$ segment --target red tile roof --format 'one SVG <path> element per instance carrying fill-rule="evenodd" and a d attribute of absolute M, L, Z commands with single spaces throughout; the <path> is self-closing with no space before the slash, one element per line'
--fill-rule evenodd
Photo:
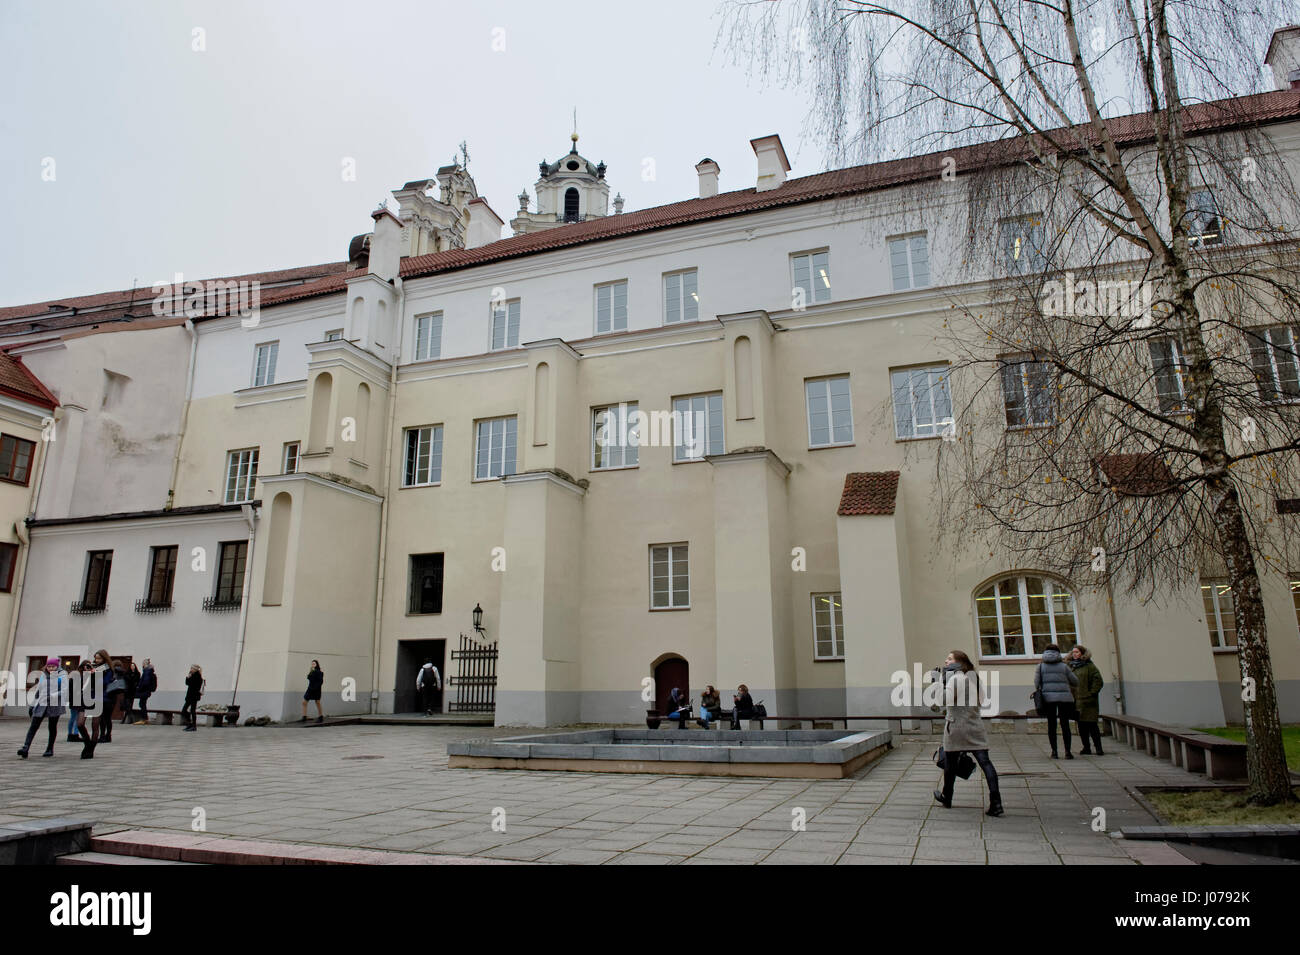
<path fill-rule="evenodd" d="M 0 350 L 0 392 L 51 410 L 58 405 L 57 399 L 19 359 Z"/>
<path fill-rule="evenodd" d="M 405 279 L 454 271 L 488 263 L 627 236 L 792 205 L 855 196 L 940 176 L 945 158 L 953 158 L 958 176 L 966 171 L 1017 163 L 1033 157 L 1030 145 L 1022 139 L 1007 139 L 796 178 L 761 193 L 749 188 L 519 235 L 472 249 L 456 249 L 401 259 L 400 275 Z M 1184 117 L 1185 132 L 1193 134 L 1300 118 L 1300 90 L 1285 90 L 1187 106 Z M 262 296 L 260 305 L 265 306 L 341 292 L 349 279 L 365 273 L 360 271 L 332 275 L 325 279 Z M 1134 146 L 1155 138 L 1150 114 L 1133 114 L 1108 120 L 1107 124 L 1119 146 Z M 1084 126 L 1052 134 L 1076 143 L 1093 141 L 1094 135 Z"/>
<path fill-rule="evenodd" d="M 1109 484 L 1119 496 L 1148 497 L 1170 492 L 1177 488 L 1173 474 L 1162 457 L 1154 453 L 1131 453 L 1102 456 L 1097 459 L 1097 463 L 1103 474 L 1105 483 Z"/>
<path fill-rule="evenodd" d="M 847 474 L 837 514 L 841 516 L 876 515 L 891 515 L 895 513 L 897 492 L 900 472 L 896 471 L 881 472 L 855 472 Z"/>

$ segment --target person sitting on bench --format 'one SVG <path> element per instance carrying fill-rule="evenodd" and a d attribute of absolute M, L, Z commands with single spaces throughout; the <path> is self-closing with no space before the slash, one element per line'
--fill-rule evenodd
<path fill-rule="evenodd" d="M 691 707 L 690 702 L 679 688 L 674 687 L 671 691 L 668 707 L 668 718 L 677 721 L 679 729 L 685 729 L 687 720 L 690 716 Z"/>
<path fill-rule="evenodd" d="M 734 708 L 733 706 L 731 728 L 736 731 L 741 728 L 740 721 L 743 719 L 748 720 L 753 718 L 754 708 L 752 698 L 746 685 L 742 683 L 738 686 L 737 691 L 733 696 Z"/>
<path fill-rule="evenodd" d="M 720 695 L 710 683 L 701 694 L 700 716 L 697 722 L 703 729 L 708 729 L 710 719 L 721 719 L 720 702 Z"/>

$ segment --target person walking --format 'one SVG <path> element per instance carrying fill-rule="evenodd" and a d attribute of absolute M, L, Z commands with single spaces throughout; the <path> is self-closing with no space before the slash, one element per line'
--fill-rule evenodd
<path fill-rule="evenodd" d="M 1066 760 L 1074 759 L 1071 752 L 1072 738 L 1068 720 L 1073 716 L 1074 693 L 1072 688 L 1078 684 L 1078 679 L 1072 670 L 1063 662 L 1059 647 L 1054 643 L 1047 646 L 1035 671 L 1034 684 L 1036 695 L 1036 708 L 1047 717 L 1051 759 L 1059 758 L 1057 746 L 1057 721 L 1060 720 Z"/>
<path fill-rule="evenodd" d="M 733 704 L 731 728 L 736 731 L 741 728 L 741 719 L 748 720 L 753 718 L 754 708 L 752 697 L 746 685 L 742 683 L 738 687 L 736 692 L 733 696 Z"/>
<path fill-rule="evenodd" d="M 117 711 L 125 696 L 127 685 L 125 669 L 120 659 L 111 659 L 107 678 L 104 712 L 99 724 L 98 742 L 111 743 L 112 729 Z"/>
<path fill-rule="evenodd" d="M 22 747 L 18 750 L 17 755 L 25 760 L 42 721 L 48 720 L 48 732 L 47 747 L 41 756 L 52 757 L 60 719 L 66 699 L 67 682 L 57 657 L 49 657 L 41 673 L 37 674 L 33 704 L 30 711 L 31 721 Z"/>
<path fill-rule="evenodd" d="M 710 719 L 721 719 L 720 702 L 720 696 L 712 684 L 707 684 L 701 696 L 700 709 L 700 715 L 697 724 L 708 730 Z"/>
<path fill-rule="evenodd" d="M 150 697 L 157 689 L 157 679 L 156 672 L 149 658 L 144 658 L 144 665 L 136 691 L 137 700 L 139 707 L 138 718 L 135 725 L 147 725 L 149 718 L 147 704 Z"/>
<path fill-rule="evenodd" d="M 78 702 L 81 696 L 80 692 L 73 694 L 72 689 L 75 683 L 79 684 L 83 677 L 82 670 L 86 664 L 84 663 L 79 666 L 67 665 L 65 671 L 65 685 L 67 689 L 69 717 L 67 736 L 67 742 L 79 742 L 78 727 L 78 721 L 83 708 L 74 704 Z"/>
<path fill-rule="evenodd" d="M 133 660 L 125 672 L 126 690 L 123 697 L 124 711 L 122 721 L 123 726 L 129 722 L 132 713 L 140 679 L 142 674 Z"/>
<path fill-rule="evenodd" d="M 317 660 L 312 660 L 307 679 L 308 685 L 303 697 L 301 722 L 307 722 L 308 701 L 315 701 L 318 713 L 317 724 L 323 723 L 323 712 L 321 700 L 323 677 L 323 672 Z"/>
<path fill-rule="evenodd" d="M 975 669 L 967 654 L 959 650 L 952 650 L 947 657 L 942 672 L 944 680 L 945 722 L 942 745 L 943 751 L 943 789 L 934 791 L 934 798 L 945 808 L 951 808 L 958 762 L 964 754 L 969 754 L 983 771 L 989 787 L 989 804 L 985 815 L 996 817 L 1004 814 L 997 773 L 988 753 L 989 744 L 981 713 L 981 691 Z"/>
<path fill-rule="evenodd" d="M 196 731 L 196 711 L 197 703 L 201 699 L 205 685 L 200 666 L 196 664 L 192 664 L 185 682 L 186 688 L 186 695 L 181 712 L 182 718 L 188 721 L 184 731 Z"/>
<path fill-rule="evenodd" d="M 427 658 L 417 675 L 416 688 L 419 696 L 420 704 L 425 716 L 433 716 L 436 700 L 435 695 L 441 688 L 441 680 L 439 671 L 433 663 L 431 658 Z"/>
<path fill-rule="evenodd" d="M 92 716 L 90 728 L 87 726 L 86 711 L 102 711 L 103 702 L 102 681 L 102 674 L 93 661 L 87 660 L 80 664 L 80 686 L 76 690 L 80 698 L 79 705 L 72 708 L 76 715 L 77 734 L 76 739 L 82 742 L 83 748 L 80 759 L 92 759 L 97 742 L 97 730 L 98 716 Z M 97 652 L 95 659 L 100 658 Z M 72 702 L 77 702 L 76 696 Z"/>
<path fill-rule="evenodd" d="M 109 708 L 108 690 L 112 679 L 112 661 L 106 650 L 95 651 L 91 664 L 92 681 L 83 684 L 83 713 L 78 725 L 79 733 L 83 741 L 83 758 L 92 758 L 95 747 L 101 741 L 105 722 L 111 722 L 112 714 Z M 89 735 L 87 738 L 84 716 L 85 709 L 91 709 L 92 715 Z"/>
<path fill-rule="evenodd" d="M 1078 734 L 1082 743 L 1081 755 L 1103 755 L 1099 726 L 1099 698 L 1104 682 L 1101 672 L 1092 660 L 1090 651 L 1082 645 L 1076 645 L 1071 651 L 1068 664 L 1079 682 L 1074 688 L 1074 699 L 1077 717 Z"/>

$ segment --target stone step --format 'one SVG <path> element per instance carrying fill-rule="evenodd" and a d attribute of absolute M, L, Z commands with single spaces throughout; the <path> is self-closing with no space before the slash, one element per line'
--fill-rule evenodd
<path fill-rule="evenodd" d="M 220 865 L 456 865 L 509 864 L 499 860 L 383 851 L 378 850 L 238 839 L 180 832 L 144 830 L 123 830 L 91 838 L 90 851 L 98 853 L 160 860 Z"/>
<path fill-rule="evenodd" d="M 58 857 L 55 861 L 55 865 L 86 866 L 160 865 L 195 865 L 202 864 L 175 860 L 158 859 L 139 856 L 93 851 L 87 851 Z"/>

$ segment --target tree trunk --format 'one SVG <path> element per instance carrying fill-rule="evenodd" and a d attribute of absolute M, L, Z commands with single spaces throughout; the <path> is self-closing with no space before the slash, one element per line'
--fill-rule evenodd
<path fill-rule="evenodd" d="M 1286 762 L 1267 641 L 1267 629 L 1259 581 L 1236 489 L 1225 481 L 1216 510 L 1217 530 L 1228 568 L 1236 615 L 1238 653 L 1243 691 L 1243 707 L 1247 746 L 1248 802 L 1255 805 L 1272 805 L 1294 799 Z"/>

